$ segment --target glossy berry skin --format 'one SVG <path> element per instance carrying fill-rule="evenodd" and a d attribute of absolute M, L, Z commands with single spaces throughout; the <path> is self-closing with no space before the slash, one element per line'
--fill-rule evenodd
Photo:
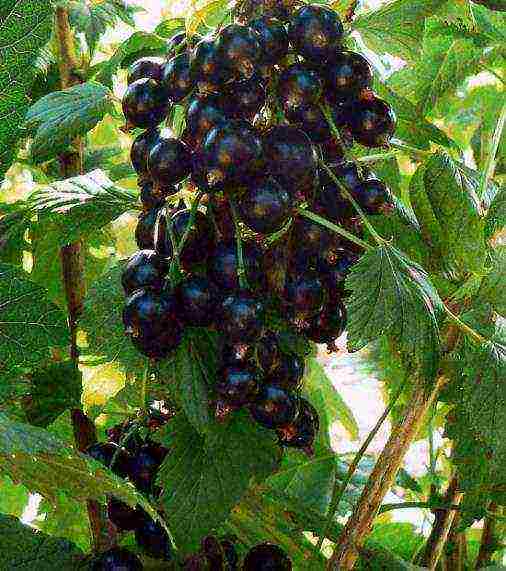
<path fill-rule="evenodd" d="M 130 467 L 131 458 L 129 454 L 123 449 L 111 442 L 107 442 L 105 443 L 97 443 L 92 445 L 86 449 L 85 454 L 108 467 L 118 476 L 125 477 Z M 116 458 L 112 467 L 111 464 L 116 454 Z"/>
<path fill-rule="evenodd" d="M 279 78 L 277 92 L 284 111 L 287 115 L 295 113 L 303 107 L 309 105 L 316 104 L 322 95 L 323 89 L 323 84 L 317 72 L 313 69 L 302 63 L 294 63 L 282 72 Z"/>
<path fill-rule="evenodd" d="M 126 301 L 123 312 L 123 321 L 125 326 L 126 332 L 134 337 L 139 335 L 150 336 L 156 336 L 168 331 L 178 331 L 180 328 L 177 317 L 177 303 L 173 295 L 165 291 L 161 292 L 157 292 L 151 289 L 141 289 L 133 293 Z"/>
<path fill-rule="evenodd" d="M 345 329 L 347 319 L 345 306 L 338 298 L 329 305 L 324 308 L 321 312 L 309 319 L 304 329 L 304 333 L 308 339 L 317 343 L 325 343 L 329 345 L 329 350 L 332 349 L 333 344 L 336 339 L 341 336 Z"/>
<path fill-rule="evenodd" d="M 247 183 L 250 179 L 261 171 L 263 163 L 263 153 L 262 140 L 253 127 L 245 121 L 239 120 L 233 120 L 212 128 L 205 137 L 194 164 L 196 179 L 202 181 L 210 192 L 223 189 L 228 185 L 243 183 Z"/>
<path fill-rule="evenodd" d="M 322 184 L 313 202 L 313 211 L 327 219 L 335 223 L 341 223 L 353 216 L 354 210 L 350 202 L 342 195 L 341 190 L 337 185 Z"/>
<path fill-rule="evenodd" d="M 297 318 L 306 318 L 316 314 L 321 310 L 326 300 L 327 295 L 327 291 L 319 275 L 316 272 L 308 271 L 290 276 L 286 283 L 284 295 L 287 306 L 287 311 Z"/>
<path fill-rule="evenodd" d="M 166 186 L 176 184 L 181 181 L 190 174 L 191 162 L 191 150 L 186 144 L 176 138 L 164 137 L 153 147 L 148 157 L 148 169 L 151 177 L 156 185 L 161 186 Z"/>
<path fill-rule="evenodd" d="M 290 391 L 300 389 L 305 370 L 304 359 L 294 354 L 282 354 L 280 360 L 279 364 L 270 374 L 266 382 L 271 385 L 278 386 Z"/>
<path fill-rule="evenodd" d="M 182 325 L 178 322 L 173 322 L 170 328 L 165 331 L 152 333 L 150 332 L 140 332 L 137 336 L 130 338 L 134 346 L 141 354 L 156 361 L 168 357 L 178 346 L 182 340 L 183 332 Z"/>
<path fill-rule="evenodd" d="M 209 93 L 216 92 L 228 77 L 227 70 L 223 64 L 220 52 L 216 42 L 213 39 L 205 38 L 197 44 L 192 53 L 190 64 L 190 72 L 191 78 L 201 92 Z"/>
<path fill-rule="evenodd" d="M 264 65 L 273 65 L 279 63 L 288 53 L 289 42 L 287 32 L 282 22 L 274 18 L 264 16 L 255 19 L 250 22 L 250 27 L 257 32 L 261 51 L 261 58 L 260 63 Z"/>
<path fill-rule="evenodd" d="M 307 5 L 300 8 L 294 15 L 289 23 L 288 32 L 290 41 L 295 48 L 297 52 L 307 60 L 319 64 L 331 58 L 340 47 L 344 31 L 341 20 L 335 12 L 323 6 L 315 5 Z"/>
<path fill-rule="evenodd" d="M 139 558 L 133 553 L 123 548 L 115 547 L 103 553 L 92 563 L 92 571 L 142 571 L 144 568 Z"/>
<path fill-rule="evenodd" d="M 255 421 L 266 428 L 271 429 L 280 428 L 293 422 L 296 418 L 298 414 L 299 408 L 298 398 L 282 387 L 270 385 L 264 385 L 261 389 L 257 398 L 250 408 L 250 411 Z"/>
<path fill-rule="evenodd" d="M 135 61 L 128 69 L 127 83 L 129 85 L 138 80 L 147 78 L 155 80 L 159 82 L 161 80 L 164 63 L 163 58 L 157 57 L 145 57 Z"/>
<path fill-rule="evenodd" d="M 308 135 L 313 143 L 321 144 L 327 141 L 333 137 L 331 130 L 325 117 L 320 107 L 316 104 L 309 104 L 301 107 L 292 113 L 287 114 L 287 118 L 292 124 L 296 125 L 304 132 Z"/>
<path fill-rule="evenodd" d="M 107 506 L 107 515 L 110 521 L 121 531 L 134 531 L 142 522 L 142 516 L 140 511 L 136 508 L 132 508 L 127 504 L 113 497 L 110 497 Z"/>
<path fill-rule="evenodd" d="M 247 193 L 242 199 L 239 204 L 239 209 L 241 218 L 246 225 L 256 232 L 263 234 L 271 234 L 281 229 L 287 222 L 291 214 L 291 198 L 287 191 L 273 177 L 269 177 L 255 180 L 249 188 Z"/>
<path fill-rule="evenodd" d="M 374 97 L 363 100 L 357 101 L 350 105 L 346 112 L 346 117 L 347 125 L 354 139 L 365 147 L 376 147 L 384 145 L 388 143 L 395 130 L 396 122 L 396 118 L 392 108 L 384 101 L 378 98 Z"/>
<path fill-rule="evenodd" d="M 135 537 L 137 544 L 148 556 L 153 558 L 167 561 L 172 559 L 172 551 L 168 536 L 163 528 L 158 523 L 146 516 L 145 520 L 141 526 L 136 529 L 135 533 Z"/>
<path fill-rule="evenodd" d="M 266 100 L 266 91 L 262 81 L 256 76 L 251 77 L 253 78 L 232 83 L 227 89 L 225 93 L 225 97 L 230 104 L 230 112 L 235 118 L 252 120 L 260 111 L 264 105 Z"/>
<path fill-rule="evenodd" d="M 164 204 L 165 198 L 177 192 L 177 188 L 173 186 L 160 187 L 156 186 L 150 181 L 142 181 L 140 184 L 141 188 L 140 195 L 144 213 L 146 213 L 151 210 L 161 208 Z"/>
<path fill-rule="evenodd" d="M 260 376 L 258 371 L 250 367 L 228 367 L 222 370 L 216 389 L 219 396 L 225 403 L 237 408 L 253 402 L 259 390 L 259 382 Z"/>
<path fill-rule="evenodd" d="M 246 291 L 238 291 L 225 297 L 220 306 L 220 320 L 218 324 L 219 328 L 226 336 L 230 342 L 238 342 L 247 343 L 260 337 L 262 333 L 264 325 L 265 310 L 263 302 Z"/>
<path fill-rule="evenodd" d="M 126 295 L 130 295 L 136 290 L 148 287 L 158 290 L 162 289 L 164 274 L 169 270 L 166 261 L 160 258 L 154 250 L 141 250 L 132 255 L 126 265 L 122 275 L 122 285 Z"/>
<path fill-rule="evenodd" d="M 209 259 L 208 266 L 208 274 L 211 279 L 220 289 L 228 291 L 239 289 L 237 247 L 235 242 L 222 242 L 217 245 Z M 246 243 L 243 247 L 243 259 L 245 267 L 247 280 L 250 288 L 257 289 L 262 286 L 262 261 L 260 249 L 251 243 Z"/>
<path fill-rule="evenodd" d="M 208 326 L 212 324 L 214 320 L 218 295 L 218 291 L 214 284 L 209 281 L 206 277 L 193 276 L 183 281 L 178 287 L 176 294 L 179 303 L 181 307 L 181 314 L 182 318 L 187 325 L 194 326 Z"/>
<path fill-rule="evenodd" d="M 294 423 L 284 428 L 277 431 L 278 441 L 281 446 L 306 450 L 308 453 L 312 454 L 312 447 L 317 434 L 319 430 L 319 418 L 316 410 L 306 399 L 300 398 L 300 409 L 299 414 Z"/>
<path fill-rule="evenodd" d="M 146 212 L 139 215 L 135 233 L 136 242 L 139 249 L 154 249 L 154 238 L 157 219 L 160 211 L 158 208 L 154 208 Z"/>
<path fill-rule="evenodd" d="M 333 101 L 343 100 L 357 95 L 362 89 L 369 88 L 372 82 L 373 74 L 371 66 L 367 60 L 361 55 L 357 53 L 349 51 L 343 51 L 335 54 L 332 59 L 325 68 L 324 73 L 326 93 Z"/>
<path fill-rule="evenodd" d="M 334 236 L 328 229 L 317 223 L 305 217 L 299 217 L 292 226 L 294 239 L 296 246 L 296 254 L 302 258 L 303 262 L 306 260 L 306 265 L 308 259 L 316 256 L 329 246 Z"/>
<path fill-rule="evenodd" d="M 167 113 L 167 102 L 162 89 L 160 83 L 152 79 L 143 78 L 136 81 L 129 85 L 122 100 L 122 106 L 124 115 L 129 125 L 145 129 L 150 129 L 155 127 L 161 123 L 166 117 Z"/>
<path fill-rule="evenodd" d="M 354 187 L 352 194 L 364 211 L 369 214 L 378 214 L 389 207 L 390 203 L 390 192 L 387 186 L 381 181 L 377 179 L 369 179 Z"/>
<path fill-rule="evenodd" d="M 214 127 L 222 124 L 229 119 L 229 114 L 227 110 L 227 106 L 223 98 L 219 96 L 210 94 L 205 96 L 194 96 L 189 103 L 186 113 L 186 123 L 189 136 L 195 145 L 199 145 L 207 133 Z"/>
<path fill-rule="evenodd" d="M 346 161 L 332 165 L 328 165 L 335 177 L 351 191 L 363 181 L 363 180 L 355 163 L 351 161 Z M 321 182 L 323 186 L 335 187 L 337 186 L 326 170 L 321 170 Z"/>
<path fill-rule="evenodd" d="M 255 31 L 248 27 L 238 24 L 230 24 L 224 27 L 220 32 L 218 40 L 218 47 L 222 64 L 225 68 L 229 70 L 232 76 L 237 79 L 247 79 L 251 78 L 260 59 L 260 46 L 258 37 Z"/>
<path fill-rule="evenodd" d="M 174 103 L 180 102 L 191 92 L 194 86 L 194 80 L 190 72 L 190 58 L 189 54 L 185 52 L 174 57 L 167 62 L 164 67 L 161 79 L 161 84 L 167 97 Z"/>
<path fill-rule="evenodd" d="M 318 269 L 322 272 L 321 276 L 325 283 L 329 291 L 331 300 L 341 297 L 344 290 L 345 280 L 354 264 L 359 260 L 356 254 L 344 248 L 335 248 L 331 253 L 331 261 L 325 253 L 319 263 Z"/>
<path fill-rule="evenodd" d="M 156 445 L 144 445 L 133 459 L 128 475 L 130 479 L 138 490 L 144 493 L 149 493 L 152 489 L 157 470 L 159 469 L 161 462 L 159 453 Z"/>
<path fill-rule="evenodd" d="M 296 199 L 297 191 L 307 195 L 312 192 L 317 174 L 318 157 L 315 149 L 308 136 L 298 128 L 289 126 L 275 126 L 266 135 L 264 141 L 268 170 L 292 196 Z"/>
<path fill-rule="evenodd" d="M 148 163 L 148 158 L 149 154 L 153 148 L 160 140 L 160 133 L 159 129 L 155 128 L 143 132 L 135 138 L 132 144 L 130 156 L 132 165 L 139 177 L 144 178 L 149 178 Z"/>

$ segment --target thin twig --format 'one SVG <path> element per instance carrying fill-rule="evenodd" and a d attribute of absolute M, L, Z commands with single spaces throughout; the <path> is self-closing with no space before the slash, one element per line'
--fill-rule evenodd
<path fill-rule="evenodd" d="M 248 284 L 244 261 L 242 239 L 238 213 L 235 201 L 232 197 L 229 197 L 229 202 L 235 228 L 236 243 L 238 263 L 238 276 L 239 284 L 241 289 L 248 289 Z"/>
<path fill-rule="evenodd" d="M 413 509 L 413 508 L 437 510 L 452 510 L 456 511 L 460 510 L 460 506 L 456 504 L 446 505 L 434 505 L 429 502 L 414 502 L 406 502 L 383 504 L 379 510 L 378 515 L 391 511 L 399 509 Z"/>
<path fill-rule="evenodd" d="M 448 308 L 446 304 L 442 304 L 445 312 L 455 326 L 468 335 L 473 338 L 473 340 L 480 344 L 486 343 L 487 339 L 477 332 L 472 328 L 465 323 Z"/>

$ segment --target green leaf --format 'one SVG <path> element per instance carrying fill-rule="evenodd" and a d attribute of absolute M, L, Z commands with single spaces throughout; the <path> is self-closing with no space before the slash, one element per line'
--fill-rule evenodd
<path fill-rule="evenodd" d="M 3 366 L 2 372 L 12 370 L 24 366 L 36 365 L 49 358 L 51 348 L 64 347 L 69 343 L 68 327 L 65 314 L 56 306 L 48 300 L 46 291 L 29 279 L 29 275 L 16 267 L 5 264 L 0 264 L 0 362 Z"/>
<path fill-rule="evenodd" d="M 187 34 L 190 36 L 194 35 L 202 25 L 212 26 L 224 18 L 227 8 L 229 4 L 228 0 L 212 0 L 204 3 L 203 7 L 188 12 L 185 23 Z"/>
<path fill-rule="evenodd" d="M 102 228 L 126 212 L 137 208 L 137 197 L 134 192 L 117 186 L 107 177 L 103 171 L 97 169 L 87 174 L 59 181 L 34 193 L 31 197 L 31 203 L 40 216 L 49 216 L 49 221 L 56 226 L 57 238 L 61 246 L 94 235 Z"/>
<path fill-rule="evenodd" d="M 413 524 L 404 522 L 391 522 L 375 524 L 369 537 L 369 539 L 408 561 L 413 560 L 413 558 L 425 542 L 424 536 L 416 532 L 416 528 Z"/>
<path fill-rule="evenodd" d="M 106 113 L 111 113 L 112 107 L 111 92 L 103 85 L 92 82 L 87 82 L 62 91 L 53 92 L 40 99 L 31 107 L 26 116 L 25 127 L 35 134 L 30 150 L 33 161 L 42 162 L 55 156 L 69 146 L 75 137 L 83 135 L 94 128 Z"/>
<path fill-rule="evenodd" d="M 442 303 L 437 292 L 429 280 L 424 269 L 395 248 L 385 244 L 364 254 L 353 268 L 347 280 L 347 288 L 353 292 L 347 304 L 348 312 L 348 343 L 351 350 L 356 351 L 366 346 L 370 342 L 386 334 L 393 336 L 398 341 L 401 352 L 417 361 L 421 360 L 427 367 L 427 372 L 433 373 L 439 351 L 439 330 L 437 320 L 437 315 Z"/>
<path fill-rule="evenodd" d="M 18 201 L 11 204 L 4 203 L 0 205 L 0 261 L 16 265 L 21 265 L 23 258 L 23 250 L 28 248 L 24 235 L 30 224 L 30 210 L 24 201 Z"/>
<path fill-rule="evenodd" d="M 485 220 L 485 235 L 487 239 L 493 238 L 496 234 L 502 232 L 506 224 L 506 187 L 503 187 L 497 194 L 493 200 L 487 213 Z"/>
<path fill-rule="evenodd" d="M 383 5 L 376 10 L 368 12 L 355 18 L 352 26 L 358 31 L 369 48 L 378 53 L 388 53 L 399 56 L 407 60 L 415 60 L 419 57 L 424 30 L 425 18 L 432 15 L 444 4 L 446 0 L 394 0 Z"/>
<path fill-rule="evenodd" d="M 48 0 L 0 0 L 0 184 L 16 156 L 18 140 L 22 134 L 20 128 L 29 105 L 27 93 L 35 78 L 38 69 L 34 65 L 40 50 L 49 40 L 53 19 L 52 3 Z"/>
<path fill-rule="evenodd" d="M 185 30 L 185 18 L 171 18 L 167 20 L 162 20 L 155 29 L 155 34 L 156 34 L 164 38 L 169 39 L 174 35 Z"/>
<path fill-rule="evenodd" d="M 0 552 L 0 569 L 13 569 L 24 571 L 31 571 L 35 569 L 42 571 L 53 571 L 57 569 L 64 571 L 78 570 L 84 558 L 83 552 L 70 542 L 49 536 L 21 523 L 17 518 L 6 516 L 0 514 L 0 535 L 2 539 L 2 548 Z"/>
<path fill-rule="evenodd" d="M 164 430 L 163 443 L 171 449 L 158 473 L 158 481 L 164 490 L 161 500 L 167 515 L 169 526 L 175 537 L 178 545 L 185 554 L 197 548 L 202 537 L 224 522 L 232 509 L 247 491 L 253 480 L 258 483 L 265 479 L 277 466 L 280 453 L 272 433 L 254 424 L 246 413 L 238 413 L 227 424 L 216 428 L 213 434 L 203 437 L 197 433 L 183 416 L 176 417 Z"/>
<path fill-rule="evenodd" d="M 504 246 L 493 252 L 492 257 L 492 269 L 485 277 L 482 282 L 478 294 L 478 298 L 482 301 L 489 303 L 501 316 L 506 316 L 506 290 L 505 286 L 506 282 L 506 248 Z"/>
<path fill-rule="evenodd" d="M 2 477 L 0 480 L 0 513 L 10 515 L 20 518 L 29 502 L 29 492 L 23 485 L 14 485 L 8 477 Z"/>

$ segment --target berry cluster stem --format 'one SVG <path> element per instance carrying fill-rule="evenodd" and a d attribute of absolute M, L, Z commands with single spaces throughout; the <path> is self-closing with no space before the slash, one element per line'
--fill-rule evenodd
<path fill-rule="evenodd" d="M 205 193 L 199 192 L 196 197 L 192 205 L 190 212 L 190 217 L 180 242 L 177 246 L 176 254 L 178 258 L 179 258 L 193 226 L 198 207 Z"/>
<path fill-rule="evenodd" d="M 241 289 L 247 289 L 248 285 L 244 261 L 242 240 L 240 224 L 239 223 L 239 217 L 235 200 L 231 197 L 229 197 L 229 203 L 234 223 L 235 231 L 237 252 L 238 262 L 238 278 Z"/>

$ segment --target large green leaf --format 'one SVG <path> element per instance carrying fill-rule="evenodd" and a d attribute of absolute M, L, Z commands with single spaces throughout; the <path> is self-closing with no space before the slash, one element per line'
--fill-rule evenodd
<path fill-rule="evenodd" d="M 417 361 L 423 361 L 427 366 L 427 372 L 433 373 L 439 351 L 439 334 L 437 314 L 442 303 L 437 292 L 429 280 L 425 270 L 394 247 L 385 244 L 364 254 L 352 270 L 347 280 L 347 287 L 353 292 L 347 304 L 348 310 L 348 343 L 351 350 L 358 350 L 385 334 L 392 335 L 397 339 L 401 352 Z"/>
<path fill-rule="evenodd" d="M 9 478 L 5 477 L 0 477 L 0 513 L 10 515 L 17 517 L 21 517 L 29 501 L 29 491 L 24 486 L 13 484 Z"/>
<path fill-rule="evenodd" d="M 500 233 L 506 225 L 506 187 L 504 187 L 497 194 L 493 200 L 487 213 L 485 220 L 485 234 L 488 239 L 492 238 L 496 233 Z"/>
<path fill-rule="evenodd" d="M 23 524 L 17 518 L 0 515 L 0 537 L 2 537 L 2 547 L 0 551 L 0 569 L 14 569 L 22 571 L 30 571 L 34 569 L 42 571 L 53 571 L 57 569 L 64 571 L 72 571 L 80 568 L 84 558 L 84 553 L 70 542 L 52 537 Z"/>
<path fill-rule="evenodd" d="M 112 102 L 110 90 L 98 83 L 90 82 L 74 86 L 66 90 L 53 92 L 38 100 L 29 110 L 26 117 L 25 127 L 35 135 L 31 147 L 32 159 L 38 163 L 52 158 L 69 146 L 75 137 L 83 135 L 95 127 L 105 114 L 112 110 Z"/>
<path fill-rule="evenodd" d="M 495 310 L 503 316 L 506 316 L 506 248 L 504 246 L 493 252 L 492 259 L 492 266 L 491 270 L 485 277 L 482 282 L 481 287 L 478 293 L 478 299 L 490 303 Z"/>
<path fill-rule="evenodd" d="M 413 524 L 405 522 L 390 522 L 375 524 L 369 537 L 370 540 L 385 548 L 406 560 L 411 561 L 425 542 L 424 536 L 416 532 L 416 528 Z"/>
<path fill-rule="evenodd" d="M 16 267 L 0 263 L 0 362 L 2 366 L 1 372 L 14 370 L 18 367 L 36 365 L 50 357 L 50 348 L 66 346 L 69 341 L 68 329 L 65 315 L 59 308 L 49 301 L 45 290 L 30 280 L 29 275 Z"/>
<path fill-rule="evenodd" d="M 52 25 L 52 3 L 48 0 L 0 0 L 0 184 L 16 155 L 18 138 L 22 135 L 20 128 L 29 105 L 27 92 L 34 80 L 37 70 L 34 64 L 42 47 L 49 41 Z"/>
<path fill-rule="evenodd" d="M 278 464 L 280 453 L 272 432 L 264 429 L 253 423 L 247 414 L 238 413 L 224 426 L 216 427 L 213 433 L 203 437 L 197 433 L 183 416 L 176 417 L 164 430 L 163 443 L 171 449 L 158 473 L 158 481 L 164 490 L 161 500 L 166 512 L 170 528 L 183 552 L 189 552 L 198 547 L 201 538 L 223 523 L 232 509 L 246 492 L 253 481 L 260 482 L 273 472 Z"/>

